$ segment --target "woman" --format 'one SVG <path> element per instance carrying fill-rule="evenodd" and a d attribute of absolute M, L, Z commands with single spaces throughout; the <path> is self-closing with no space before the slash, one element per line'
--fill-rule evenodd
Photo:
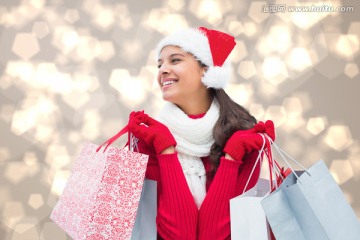
<path fill-rule="evenodd" d="M 233 37 L 221 32 L 201 27 L 200 28 L 183 30 L 167 37 L 160 42 L 157 49 L 158 65 L 159 69 L 157 80 L 166 103 L 157 121 L 142 112 L 134 112 L 130 114 L 128 129 L 139 139 L 139 148 L 142 152 L 150 155 L 146 174 L 147 178 L 158 181 L 158 201 L 157 228 L 159 239 L 230 239 L 230 219 L 229 200 L 243 192 L 258 153 L 263 144 L 263 139 L 257 132 L 265 132 L 274 140 L 274 128 L 271 121 L 257 124 L 255 118 L 248 113 L 244 108 L 232 101 L 223 89 L 230 76 L 230 64 L 227 58 L 236 44 Z M 259 168 L 257 168 L 247 188 L 253 187 L 259 176 Z"/>

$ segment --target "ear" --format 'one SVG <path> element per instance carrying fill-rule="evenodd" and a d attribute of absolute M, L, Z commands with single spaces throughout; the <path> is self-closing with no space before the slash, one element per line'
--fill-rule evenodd
<path fill-rule="evenodd" d="M 204 75 L 207 71 L 208 70 L 208 66 L 203 66 L 201 67 L 203 71 L 202 77 L 203 75 L 204 77 Z"/>

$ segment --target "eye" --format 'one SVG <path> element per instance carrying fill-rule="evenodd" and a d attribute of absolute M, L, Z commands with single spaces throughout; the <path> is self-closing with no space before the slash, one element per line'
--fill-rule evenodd
<path fill-rule="evenodd" d="M 174 58 L 170 61 L 173 63 L 175 63 L 181 61 L 181 59 L 179 58 Z"/>

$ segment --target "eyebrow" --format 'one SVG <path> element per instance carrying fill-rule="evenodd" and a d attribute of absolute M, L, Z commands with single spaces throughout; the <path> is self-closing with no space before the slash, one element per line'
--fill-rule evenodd
<path fill-rule="evenodd" d="M 174 53 L 170 55 L 169 58 L 171 58 L 175 56 L 179 55 L 183 57 L 185 57 L 185 55 L 180 53 Z M 162 59 L 158 59 L 158 63 L 162 61 Z"/>

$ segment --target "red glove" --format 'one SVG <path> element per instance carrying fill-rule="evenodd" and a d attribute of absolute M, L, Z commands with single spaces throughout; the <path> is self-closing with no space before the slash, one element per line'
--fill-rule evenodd
<path fill-rule="evenodd" d="M 259 133 L 266 133 L 274 142 L 275 138 L 275 133 L 274 126 L 272 121 L 267 121 L 266 123 L 260 122 L 254 126 L 254 128 L 246 130 L 240 130 L 235 132 L 230 138 L 227 142 L 224 148 L 224 152 L 228 154 L 233 158 L 238 161 L 240 161 L 246 153 L 249 153 L 254 150 L 260 150 L 264 143 L 264 139 Z"/>
<path fill-rule="evenodd" d="M 155 147 L 156 154 L 160 154 L 162 151 L 171 146 L 176 146 L 176 142 L 173 136 L 167 127 L 161 123 L 153 119 L 146 114 L 142 110 L 137 112 L 133 112 L 130 114 L 128 126 L 129 130 L 135 137 L 144 141 L 147 145 Z"/>
<path fill-rule="evenodd" d="M 274 123 L 270 120 L 268 120 L 264 123 L 260 121 L 259 123 L 255 124 L 253 129 L 254 129 L 256 133 L 266 133 L 266 135 L 270 137 L 272 141 L 275 141 L 275 132 Z"/>

